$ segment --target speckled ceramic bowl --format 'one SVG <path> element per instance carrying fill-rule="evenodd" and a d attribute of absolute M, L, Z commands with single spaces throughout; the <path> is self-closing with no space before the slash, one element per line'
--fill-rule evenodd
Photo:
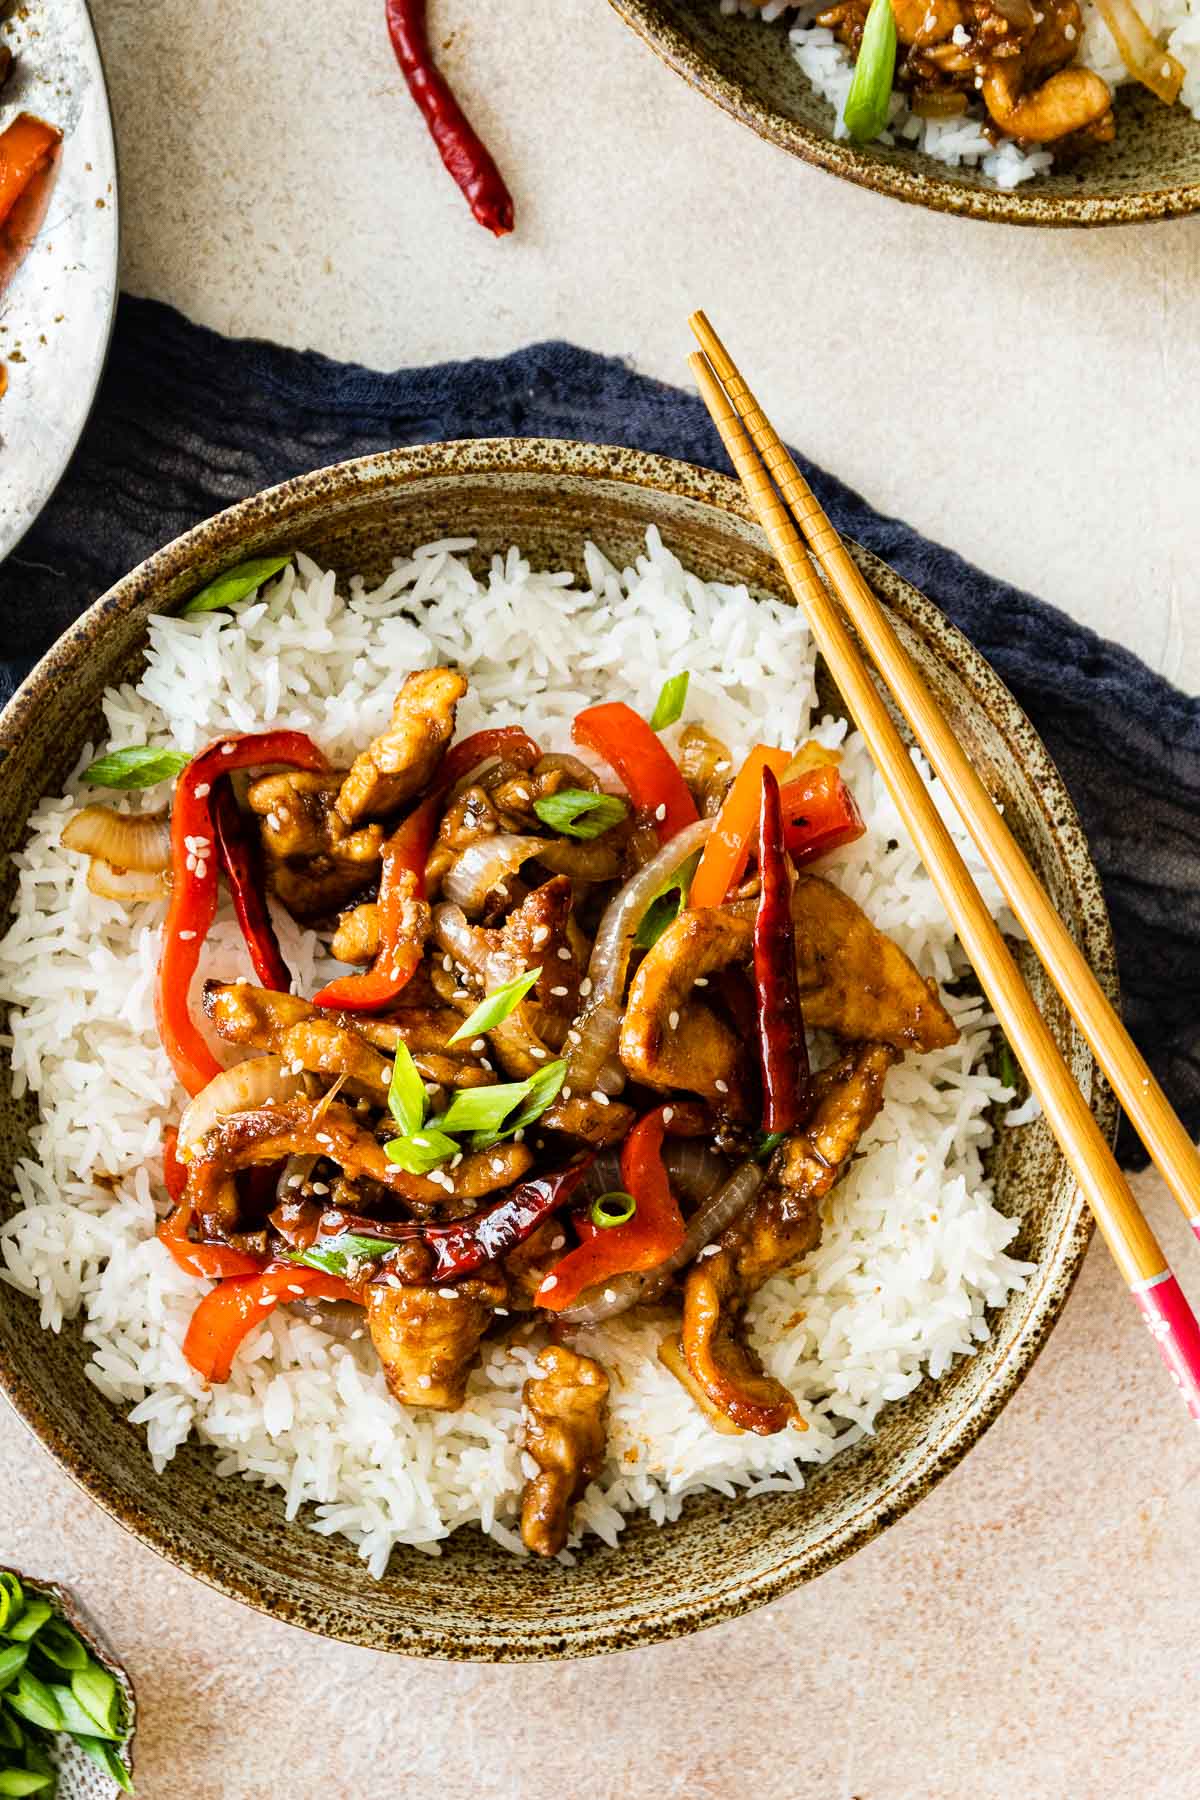
<path fill-rule="evenodd" d="M 680 1521 L 663 1529 L 635 1516 L 615 1551 L 589 1540 L 574 1569 L 515 1559 L 471 1529 L 456 1534 L 439 1559 L 401 1550 L 381 1583 L 373 1581 L 348 1545 L 285 1521 L 280 1493 L 217 1478 L 213 1453 L 188 1445 L 160 1476 L 152 1470 L 141 1434 L 84 1378 L 85 1350 L 77 1325 L 56 1336 L 39 1331 L 35 1305 L 0 1286 L 0 1384 L 30 1427 L 84 1489 L 145 1542 L 212 1585 L 288 1621 L 356 1643 L 431 1657 L 490 1660 L 583 1656 L 676 1636 L 746 1611 L 828 1568 L 894 1521 L 964 1454 L 1018 1385 L 1061 1310 L 1088 1238 L 1081 1198 L 1042 1124 L 1002 1134 L 994 1164 L 1000 1206 L 1021 1223 L 1015 1252 L 1039 1265 L 1027 1289 L 994 1315 L 992 1339 L 946 1377 L 885 1410 L 878 1434 L 814 1474 L 804 1492 L 731 1502 L 714 1493 L 689 1502 Z M 762 591 L 786 592 L 737 485 L 714 473 L 631 451 L 536 440 L 494 440 L 430 446 L 372 457 L 304 476 L 237 505 L 158 552 L 99 600 L 43 660 L 0 720 L 0 843 L 17 846 L 39 795 L 56 792 L 84 740 L 97 729 L 101 690 L 138 666 L 148 613 L 174 608 L 214 573 L 251 555 L 298 545 L 336 569 L 382 575 L 394 554 L 447 535 L 477 536 L 480 563 L 515 540 L 546 566 L 582 569 L 582 545 L 591 536 L 619 563 L 634 557 L 650 523 L 702 577 L 743 580 Z M 1020 708 L 982 660 L 929 602 L 867 553 L 859 559 L 1108 991 L 1115 991 L 1112 943 L 1098 880 L 1061 781 Z M 1112 1131 L 1115 1111 L 1084 1043 L 1039 975 L 1031 978 L 1060 1043 L 1105 1132 Z M 24 1142 L 28 1111 L 5 1100 L 2 1139 L 6 1170 Z M 14 1207 L 9 1176 L 0 1172 L 0 1210 Z"/>
<path fill-rule="evenodd" d="M 942 211 L 995 222 L 1049 226 L 1094 226 L 1178 217 L 1200 209 L 1200 125 L 1181 104 L 1167 108 L 1138 86 L 1126 85 L 1115 96 L 1117 138 L 1071 165 L 1007 191 L 975 169 L 949 167 L 913 149 L 855 144 L 833 138 L 834 109 L 812 89 L 788 48 L 786 18 L 768 26 L 758 19 L 722 14 L 718 0 L 610 0 L 610 4 L 665 62 L 701 92 L 764 137 L 823 169 L 888 195 Z"/>

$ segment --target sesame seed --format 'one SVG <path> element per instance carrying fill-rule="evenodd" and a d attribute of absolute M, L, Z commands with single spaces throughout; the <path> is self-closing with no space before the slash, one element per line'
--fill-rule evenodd
<path fill-rule="evenodd" d="M 266 1294 L 259 1297 L 258 1304 L 261 1306 L 272 1306 L 276 1297 L 270 1294 Z M 302 1293 L 303 1289 L 298 1290 Z"/>
<path fill-rule="evenodd" d="M 499 1317 L 505 1317 L 509 1316 L 508 1309 L 499 1307 L 494 1308 L 494 1316 Z"/>
<path fill-rule="evenodd" d="M 293 1190 L 298 1189 L 303 1185 L 303 1178 L 299 1174 L 295 1174 L 287 1178 L 286 1185 Z"/>
<path fill-rule="evenodd" d="M 386 1285 L 393 1289 L 400 1289 L 403 1284 L 397 1275 L 389 1273 L 386 1279 Z"/>
<path fill-rule="evenodd" d="M 1170 62 L 1164 62 L 1161 67 L 1161 73 L 1164 78 L 1170 78 L 1172 72 Z"/>
<path fill-rule="evenodd" d="M 467 989 L 460 988 L 455 990 L 452 997 L 456 1000 L 463 1000 L 471 997 Z"/>
<path fill-rule="evenodd" d="M 570 1099 L 572 1094 L 572 1089 L 568 1086 L 564 1086 L 561 1091 L 561 1099 L 565 1101 Z"/>
<path fill-rule="evenodd" d="M 226 743 L 221 746 L 221 754 L 224 756 L 232 755 L 234 750 L 234 745 L 230 743 Z"/>
<path fill-rule="evenodd" d="M 196 938 L 196 932 L 191 930 L 181 930 L 178 935 L 182 941 L 190 941 Z"/>
<path fill-rule="evenodd" d="M 197 784 L 193 791 L 195 799 L 200 800 L 206 798 L 209 794 L 211 790 L 211 785 L 207 783 Z"/>
<path fill-rule="evenodd" d="M 333 1140 L 328 1134 L 320 1133 L 315 1134 L 316 1140 L 328 1146 L 332 1146 Z"/>
<path fill-rule="evenodd" d="M 305 1291 L 302 1285 L 289 1285 L 287 1292 L 301 1297 Z"/>
<path fill-rule="evenodd" d="M 418 1377 L 417 1386 L 423 1389 L 427 1389 L 431 1387 L 432 1383 L 431 1377 L 427 1374 L 423 1374 Z"/>
<path fill-rule="evenodd" d="M 606 1288 L 603 1292 L 603 1297 L 606 1302 L 610 1304 L 614 1303 L 617 1299 L 617 1295 L 615 1290 L 611 1288 Z"/>
<path fill-rule="evenodd" d="M 311 1187 L 311 1192 L 316 1195 L 326 1196 L 330 1191 L 328 1184 L 321 1182 L 314 1182 Z"/>
<path fill-rule="evenodd" d="M 494 1064 L 485 1056 L 480 1057 L 480 1067 L 490 1072 L 494 1072 Z"/>
<path fill-rule="evenodd" d="M 452 973 L 454 966 L 452 957 L 448 954 L 442 958 L 442 967 L 445 972 Z"/>
<path fill-rule="evenodd" d="M 680 1017 L 678 1010 L 673 1010 L 669 1013 L 668 1020 L 669 1028 L 673 1031 L 678 1028 Z"/>
<path fill-rule="evenodd" d="M 536 927 L 532 934 L 532 941 L 536 946 L 545 943 L 550 936 L 550 930 L 549 926 L 543 924 Z"/>
<path fill-rule="evenodd" d="M 482 1053 L 486 1048 L 486 1039 L 479 1037 L 473 1040 L 470 1047 L 472 1052 L 477 1055 Z"/>
<path fill-rule="evenodd" d="M 557 1276 L 552 1274 L 546 1277 L 541 1285 L 547 1289 L 551 1289 L 557 1285 Z"/>
<path fill-rule="evenodd" d="M 701 1250 L 698 1254 L 697 1261 L 711 1257 L 717 1254 L 720 1247 L 716 1244 L 710 1244 Z"/>
<path fill-rule="evenodd" d="M 561 1233 L 552 1238 L 549 1248 L 552 1250 L 559 1250 L 565 1246 L 565 1238 Z"/>
<path fill-rule="evenodd" d="M 668 1106 L 663 1109 L 662 1117 L 664 1125 L 669 1124 L 674 1116 L 674 1109 Z"/>
<path fill-rule="evenodd" d="M 360 1340 L 364 1335 L 362 1328 L 356 1328 L 350 1333 L 352 1340 Z"/>
<path fill-rule="evenodd" d="M 728 1083 L 718 1077 L 714 1082 L 714 1086 L 717 1092 L 724 1094 L 729 1092 Z"/>
<path fill-rule="evenodd" d="M 490 1165 L 493 1172 L 498 1174 L 503 1173 L 505 1165 L 501 1159 L 497 1158 L 492 1158 Z"/>
<path fill-rule="evenodd" d="M 593 983 L 590 977 L 586 977 L 580 982 L 579 989 L 579 993 L 582 998 L 586 998 L 593 992 Z"/>
<path fill-rule="evenodd" d="M 592 1093 L 591 1097 L 595 1103 L 606 1108 L 610 1103 L 610 1097 L 597 1087 Z"/>
<path fill-rule="evenodd" d="M 731 767 L 730 761 L 726 760 L 722 760 L 714 763 L 714 773 L 721 773 L 727 772 Z"/>
<path fill-rule="evenodd" d="M 452 1287 L 443 1287 L 438 1290 L 438 1295 L 444 1299 L 454 1300 L 458 1297 L 457 1290 Z"/>
<path fill-rule="evenodd" d="M 1064 28 L 1064 36 L 1069 41 L 1073 41 L 1077 35 L 1077 28 L 1072 24 L 1067 24 Z"/>
<path fill-rule="evenodd" d="M 566 986 L 559 985 L 551 988 L 549 993 L 554 997 L 565 997 L 569 991 Z"/>
<path fill-rule="evenodd" d="M 546 1059 L 548 1052 L 543 1048 L 536 1046 L 531 1046 L 529 1053 L 532 1058 L 540 1061 Z"/>
<path fill-rule="evenodd" d="M 656 807 L 654 817 L 659 822 L 665 821 L 667 810 L 665 803 L 661 803 Z"/>
<path fill-rule="evenodd" d="M 196 865 L 195 855 L 190 852 L 186 855 L 185 864 L 186 869 L 190 871 L 194 870 Z"/>
<path fill-rule="evenodd" d="M 270 829 L 277 832 L 281 829 L 281 822 L 278 815 L 273 811 L 268 813 L 266 822 Z"/>
<path fill-rule="evenodd" d="M 557 955 L 560 960 L 571 961 L 572 954 L 569 948 L 565 946 L 560 946 L 557 951 Z"/>
<path fill-rule="evenodd" d="M 566 1035 L 566 1042 L 574 1045 L 580 1042 L 581 1035 L 578 1030 L 571 1028 Z"/>
<path fill-rule="evenodd" d="M 707 987 L 709 984 L 708 977 L 697 977 L 693 985 L 697 987 Z"/>
<path fill-rule="evenodd" d="M 451 1170 L 457 1169 L 463 1161 L 464 1153 L 460 1151 L 455 1153 L 451 1161 L 450 1166 Z"/>
<path fill-rule="evenodd" d="M 198 880 L 203 880 L 206 875 L 207 863 L 203 860 L 197 860 L 195 866 L 195 873 Z"/>

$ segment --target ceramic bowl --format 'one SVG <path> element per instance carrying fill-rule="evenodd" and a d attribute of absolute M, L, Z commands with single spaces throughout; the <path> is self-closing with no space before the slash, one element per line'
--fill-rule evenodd
<path fill-rule="evenodd" d="M 949 167 L 913 149 L 854 144 L 833 137 L 834 109 L 812 89 L 788 47 L 786 19 L 768 25 L 755 18 L 722 14 L 718 0 L 610 0 L 610 4 L 668 65 L 702 93 L 764 137 L 821 168 L 879 192 L 945 212 L 996 222 L 1049 226 L 1116 224 L 1178 217 L 1200 209 L 1200 124 L 1180 105 L 1166 107 L 1139 86 L 1125 85 L 1115 96 L 1117 137 L 1076 162 L 1007 191 L 977 170 Z"/>
<path fill-rule="evenodd" d="M 1042 1123 L 1000 1133 L 993 1169 L 1000 1207 L 1020 1223 L 1014 1253 L 1038 1264 L 1026 1290 L 993 1315 L 991 1339 L 971 1358 L 884 1412 L 878 1434 L 814 1473 L 803 1491 L 732 1502 L 715 1493 L 689 1501 L 679 1521 L 661 1529 L 637 1515 L 613 1551 L 589 1539 L 573 1568 L 514 1558 L 470 1528 L 453 1536 L 440 1559 L 398 1550 L 383 1581 L 373 1581 L 349 1545 L 286 1522 L 280 1493 L 216 1477 L 214 1453 L 189 1444 L 160 1475 L 152 1469 L 142 1435 L 87 1380 L 78 1324 L 56 1336 L 39 1330 L 34 1303 L 0 1285 L 0 1384 L 31 1429 L 84 1489 L 144 1542 L 211 1585 L 290 1622 L 355 1643 L 429 1657 L 492 1660 L 574 1657 L 670 1638 L 747 1611 L 827 1569 L 896 1520 L 960 1459 L 1019 1385 L 1063 1305 L 1089 1236 L 1078 1191 Z M 137 671 L 149 613 L 173 609 L 215 573 L 250 556 L 299 545 L 328 566 L 380 578 L 396 554 L 443 536 L 476 536 L 480 563 L 517 541 L 543 566 L 582 570 L 582 547 L 590 536 L 620 564 L 635 557 L 650 523 L 702 578 L 744 581 L 763 594 L 786 591 L 737 485 L 721 475 L 632 451 L 537 440 L 488 440 L 436 445 L 375 456 L 306 475 L 237 504 L 155 554 L 102 597 L 44 658 L 0 720 L 0 844 L 16 847 L 39 795 L 57 792 L 83 742 L 97 731 L 103 687 Z M 1112 941 L 1096 874 L 1062 783 L 1030 724 L 995 675 L 937 609 L 870 554 L 855 553 L 1106 989 L 1115 993 Z M 1037 972 L 1029 977 L 1067 1059 L 1107 1134 L 1115 1112 L 1086 1047 Z M 25 1141 L 29 1109 L 4 1101 L 0 1212 L 14 1209 L 10 1167 Z"/>

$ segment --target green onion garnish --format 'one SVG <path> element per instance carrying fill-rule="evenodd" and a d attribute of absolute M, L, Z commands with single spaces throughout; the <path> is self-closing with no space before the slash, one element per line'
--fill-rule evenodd
<path fill-rule="evenodd" d="M 7 1645 L 0 1649 L 0 1689 L 6 1687 L 23 1669 L 29 1653 L 26 1644 Z"/>
<path fill-rule="evenodd" d="M 778 1146 L 784 1141 L 787 1134 L 782 1132 L 777 1132 L 769 1134 L 761 1134 L 753 1154 L 755 1162 L 765 1163 L 770 1157 Z"/>
<path fill-rule="evenodd" d="M 614 1190 L 601 1195 L 593 1201 L 590 1213 L 591 1221 L 594 1226 L 604 1229 L 626 1224 L 633 1218 L 637 1210 L 637 1200 L 628 1192 L 621 1190 Z"/>
<path fill-rule="evenodd" d="M 845 103 L 843 118 L 848 134 L 857 142 L 866 142 L 876 137 L 887 122 L 896 64 L 897 36 L 891 0 L 872 0 L 866 19 L 851 87 Z"/>
<path fill-rule="evenodd" d="M 285 568 L 292 559 L 292 551 L 285 554 L 251 559 L 220 575 L 203 587 L 182 610 L 182 616 L 192 616 L 231 607 L 252 593 L 265 582 Z"/>
<path fill-rule="evenodd" d="M 25 1605 L 23 1590 L 18 1578 L 7 1571 L 0 1571 L 0 1632 L 5 1631 L 10 1618 L 17 1618 Z"/>
<path fill-rule="evenodd" d="M 398 1240 L 372 1237 L 348 1232 L 331 1236 L 323 1242 L 315 1243 L 304 1250 L 287 1253 L 284 1260 L 310 1267 L 338 1277 L 343 1277 L 351 1263 L 379 1260 L 397 1247 Z"/>
<path fill-rule="evenodd" d="M 516 1112 L 507 1118 L 502 1129 L 492 1133 L 477 1131 L 470 1138 L 470 1147 L 477 1151 L 487 1148 L 493 1143 L 512 1136 L 537 1120 L 550 1106 L 561 1089 L 566 1076 L 567 1064 L 565 1060 L 557 1060 L 547 1064 L 524 1084 L 527 1089 L 527 1097 Z"/>
<path fill-rule="evenodd" d="M 662 686 L 650 720 L 651 729 L 661 731 L 673 724 L 681 717 L 686 701 L 691 672 L 685 671 L 669 678 Z"/>
<path fill-rule="evenodd" d="M 55 1779 L 53 1772 L 35 1771 L 29 1768 L 10 1768 L 0 1771 L 0 1795 L 9 1796 L 25 1796 L 47 1791 L 54 1785 Z"/>
<path fill-rule="evenodd" d="M 626 801 L 617 796 L 580 789 L 565 789 L 534 801 L 533 809 L 539 819 L 560 833 L 584 840 L 595 839 L 624 819 L 629 811 Z"/>
<path fill-rule="evenodd" d="M 514 978 L 495 989 L 477 1006 L 463 1023 L 447 1041 L 447 1046 L 481 1035 L 498 1025 L 512 1013 L 542 974 L 541 966 Z"/>
<path fill-rule="evenodd" d="M 129 1736 L 121 1692 L 111 1673 L 91 1655 L 82 1639 L 56 1611 L 50 1596 L 25 1590 L 15 1575 L 0 1571 L 0 1796 L 50 1793 L 55 1789 L 56 1767 L 49 1754 L 51 1735 L 64 1731 L 127 1792 L 132 1791 L 129 1775 L 116 1747 Z"/>
<path fill-rule="evenodd" d="M 79 1734 L 74 1738 L 77 1744 L 124 1792 L 132 1794 L 134 1790 L 128 1769 L 109 1743 L 101 1738 Z"/>
<path fill-rule="evenodd" d="M 651 900 L 634 937 L 634 947 L 649 949 L 653 946 L 684 909 L 691 884 L 703 851 L 697 850 L 685 860 Z"/>
<path fill-rule="evenodd" d="M 26 1602 L 23 1610 L 18 1618 L 8 1626 L 7 1637 L 19 1642 L 29 1642 L 51 1618 L 53 1610 L 49 1603 L 39 1597 Z"/>
<path fill-rule="evenodd" d="M 21 1672 L 14 1688 L 9 1688 L 4 1697 L 8 1706 L 31 1724 L 50 1731 L 57 1731 L 63 1728 L 62 1714 L 51 1688 L 30 1671 L 27 1665 Z"/>
<path fill-rule="evenodd" d="M 1014 1090 L 1018 1087 L 1020 1071 L 1016 1058 L 1006 1038 L 1001 1035 L 997 1049 L 997 1067 L 999 1078 L 1005 1087 Z"/>
<path fill-rule="evenodd" d="M 396 1047 L 387 1100 L 389 1110 L 405 1136 L 419 1132 L 425 1120 L 427 1099 L 425 1086 L 406 1044 L 399 1042 Z"/>
<path fill-rule="evenodd" d="M 383 1147 L 386 1158 L 409 1174 L 424 1175 L 458 1153 L 460 1146 L 454 1139 L 433 1128 L 425 1128 L 420 1131 L 390 1140 Z"/>
<path fill-rule="evenodd" d="M 143 744 L 107 753 L 93 762 L 84 773 L 84 778 L 92 784 L 115 789 L 144 789 L 177 776 L 191 759 L 184 753 Z"/>

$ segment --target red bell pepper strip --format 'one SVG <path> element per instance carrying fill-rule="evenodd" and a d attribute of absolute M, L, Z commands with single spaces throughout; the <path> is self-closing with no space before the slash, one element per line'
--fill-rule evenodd
<path fill-rule="evenodd" d="M 220 866 L 225 875 L 236 914 L 257 978 L 264 988 L 286 993 L 290 991 L 291 973 L 284 961 L 267 903 L 260 844 L 257 835 L 250 833 L 239 809 L 229 779 L 221 778 L 212 788 L 211 800 L 215 842 Z"/>
<path fill-rule="evenodd" d="M 329 769 L 320 749 L 303 733 L 285 730 L 220 738 L 194 758 L 177 778 L 172 814 L 172 888 L 158 971 L 156 1012 L 160 1037 L 182 1085 L 195 1096 L 221 1069 L 190 1014 L 189 993 L 204 939 L 212 923 L 218 902 L 218 871 L 210 797 L 214 783 L 237 768 L 277 764 L 317 771 Z"/>
<path fill-rule="evenodd" d="M 206 1381 L 218 1383 L 228 1380 L 236 1353 L 246 1335 L 280 1303 L 299 1298 L 310 1300 L 358 1300 L 358 1295 L 346 1282 L 318 1271 L 291 1265 L 284 1268 L 270 1268 L 240 1279 L 224 1280 L 200 1300 L 190 1322 L 182 1349 L 188 1362 Z"/>
<path fill-rule="evenodd" d="M 411 95 L 420 110 L 444 164 L 466 198 L 476 220 L 498 237 L 513 231 L 515 216 L 513 201 L 491 155 L 470 124 L 444 76 L 436 69 L 428 40 L 425 0 L 387 0 L 386 15 L 390 40 Z"/>
<path fill-rule="evenodd" d="M 687 904 L 694 909 L 720 906 L 744 873 L 758 826 L 763 768 L 770 768 L 778 777 L 793 759 L 788 751 L 758 744 L 748 755 L 727 794 L 691 885 Z"/>
<path fill-rule="evenodd" d="M 695 803 L 678 768 L 658 736 L 641 717 L 623 702 L 610 702 L 586 709 L 575 718 L 571 732 L 576 742 L 596 752 L 617 772 L 636 809 L 653 820 L 661 844 L 698 818 Z"/>
<path fill-rule="evenodd" d="M 810 1074 L 797 974 L 795 936 L 791 912 L 791 872 L 786 851 L 778 778 L 770 767 L 762 768 L 759 843 L 760 892 L 754 930 L 753 961 L 759 1060 L 763 1097 L 763 1130 L 769 1134 L 794 1131 L 801 1117 Z"/>
<path fill-rule="evenodd" d="M 163 1155 L 164 1183 L 169 1197 L 177 1207 L 183 1200 L 187 1184 L 187 1168 L 177 1154 L 178 1134 L 176 1127 L 168 1126 L 163 1133 Z"/>
<path fill-rule="evenodd" d="M 518 727 L 487 729 L 471 735 L 446 753 L 431 791 L 393 832 L 384 847 L 378 904 L 380 919 L 380 948 L 373 966 L 366 974 L 338 977 L 314 996 L 314 1005 L 353 1012 L 375 1011 L 394 1001 L 420 965 L 424 945 L 404 932 L 405 919 L 412 901 L 425 898 L 425 868 L 438 828 L 442 802 L 447 791 L 485 759 L 497 755 L 528 768 L 542 756 L 539 747 Z"/>
<path fill-rule="evenodd" d="M 0 228 L 4 225 L 17 202 L 31 182 L 48 164 L 61 139 L 61 131 L 32 114 L 21 112 L 0 135 Z"/>
<path fill-rule="evenodd" d="M 799 866 L 861 837 L 866 828 L 853 796 L 834 765 L 825 764 L 781 786 L 785 844 L 795 864 Z"/>
<path fill-rule="evenodd" d="M 667 1108 L 659 1108 L 642 1118 L 625 1139 L 621 1155 L 621 1177 L 625 1189 L 638 1203 L 633 1217 L 620 1226 L 598 1227 L 589 1218 L 576 1221 L 581 1243 L 558 1263 L 542 1283 L 535 1297 L 536 1305 L 555 1311 L 568 1307 L 587 1288 L 619 1274 L 656 1267 L 679 1248 L 685 1237 L 685 1223 L 673 1195 L 661 1153 Z"/>
<path fill-rule="evenodd" d="M 534 1177 L 512 1189 L 503 1199 L 470 1217 L 447 1225 L 398 1225 L 336 1210 L 323 1213 L 316 1239 L 328 1241 L 346 1233 L 401 1243 L 419 1240 L 430 1248 L 434 1258 L 426 1276 L 432 1281 L 449 1281 L 468 1275 L 488 1261 L 504 1256 L 568 1201 L 594 1158 L 587 1156 L 561 1170 Z"/>

